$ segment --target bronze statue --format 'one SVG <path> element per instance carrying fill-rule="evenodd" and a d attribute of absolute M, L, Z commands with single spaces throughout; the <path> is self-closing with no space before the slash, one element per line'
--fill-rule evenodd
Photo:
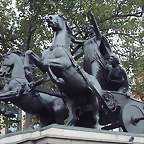
<path fill-rule="evenodd" d="M 102 129 L 109 130 L 120 127 L 126 132 L 144 133 L 143 124 L 144 126 L 144 103 L 134 99 L 131 95 L 127 95 L 128 87 L 128 79 L 125 70 L 119 64 L 119 60 L 114 55 L 106 38 L 101 34 L 96 21 L 91 11 L 88 11 L 88 15 L 90 22 L 90 26 L 88 30 L 88 38 L 85 40 L 77 40 L 72 36 L 72 32 L 66 21 L 64 16 L 60 14 L 49 15 L 46 19 L 47 24 L 54 31 L 54 35 L 52 45 L 43 53 L 42 57 L 40 57 L 30 50 L 26 51 L 25 55 L 22 55 L 21 52 L 10 52 L 5 54 L 2 62 L 1 71 L 0 70 L 1 76 L 8 74 L 11 70 L 12 74 L 8 83 L 5 85 L 4 92 L 0 93 L 0 100 L 8 100 L 24 110 L 39 117 L 43 125 L 48 125 L 52 123 L 64 124 L 64 121 L 67 117 L 67 121 L 66 125 L 70 125 L 88 127 L 100 129 L 100 125 L 103 126 Z M 76 43 L 84 47 L 84 70 L 80 67 L 74 59 L 71 53 L 71 43 Z M 47 80 L 50 80 L 57 85 L 59 92 L 56 92 L 43 89 L 37 86 Z M 34 83 L 33 71 L 34 73 L 33 64 L 41 70 L 48 77 Z"/>
<path fill-rule="evenodd" d="M 109 90 L 109 87 L 107 79 L 107 73 L 105 69 L 106 64 L 108 59 L 108 57 L 113 55 L 113 53 L 107 40 L 101 33 L 99 29 L 96 21 L 91 11 L 88 11 L 88 17 L 90 21 L 90 26 L 88 27 L 86 32 L 88 36 L 86 40 L 79 40 L 73 39 L 73 42 L 76 43 L 80 44 L 83 43 L 84 57 L 84 70 L 88 73 L 92 75 L 97 79 L 100 84 L 102 88 L 102 89 Z"/>
<path fill-rule="evenodd" d="M 25 64 L 26 62 L 25 67 L 28 67 L 27 64 L 29 61 L 29 59 L 33 61 L 37 67 L 41 69 L 44 72 L 48 72 L 49 75 L 52 81 L 56 84 L 59 89 L 60 92 L 65 94 L 67 96 L 66 103 L 69 110 L 69 115 L 67 123 L 67 125 L 73 125 L 75 122 L 77 118 L 76 113 L 76 108 L 82 106 L 80 105 L 84 105 L 91 104 L 93 108 L 93 112 L 94 118 L 96 122 L 95 127 L 100 129 L 99 125 L 98 102 L 98 98 L 96 97 L 101 97 L 102 91 L 101 87 L 96 79 L 91 75 L 80 69 L 76 62 L 73 58 L 69 50 L 70 49 L 70 45 L 72 41 L 72 37 L 70 29 L 65 21 L 64 17 L 62 15 L 56 14 L 54 15 L 49 15 L 46 19 L 48 26 L 52 28 L 55 34 L 53 40 L 52 44 L 50 48 L 46 50 L 42 57 L 43 58 L 40 58 L 30 50 L 25 53 Z"/>

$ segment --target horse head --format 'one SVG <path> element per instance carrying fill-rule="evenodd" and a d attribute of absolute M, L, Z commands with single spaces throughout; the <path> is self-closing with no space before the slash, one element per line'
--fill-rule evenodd
<path fill-rule="evenodd" d="M 46 22 L 48 23 L 48 27 L 51 27 L 52 29 L 55 33 L 55 35 L 53 39 L 52 45 L 62 45 L 67 48 L 69 49 L 69 45 L 70 46 L 72 42 L 71 40 L 72 36 L 72 32 L 70 27 L 68 25 L 66 21 L 66 18 L 61 14 L 53 14 L 55 15 L 50 15 L 47 17 L 46 18 Z"/>
<path fill-rule="evenodd" d="M 12 67 L 12 62 L 9 57 L 10 57 L 11 53 L 11 51 L 6 52 L 8 53 L 3 54 L 3 58 L 1 63 L 0 72 L 0 76 L 2 77 L 9 74 L 10 71 Z"/>
<path fill-rule="evenodd" d="M 48 27 L 50 27 L 54 30 L 52 31 L 59 31 L 63 29 L 66 23 L 65 20 L 67 19 L 61 14 L 53 14 L 55 15 L 50 15 L 47 17 L 46 18 L 46 22 L 48 23 Z"/>
<path fill-rule="evenodd" d="M 1 63 L 0 72 L 0 76 L 2 77 L 8 75 L 10 71 L 11 71 L 13 67 L 15 62 L 16 62 L 16 58 L 18 55 L 16 54 L 20 54 L 20 51 L 13 50 L 15 51 L 9 51 L 4 54 L 3 53 L 3 58 Z"/>

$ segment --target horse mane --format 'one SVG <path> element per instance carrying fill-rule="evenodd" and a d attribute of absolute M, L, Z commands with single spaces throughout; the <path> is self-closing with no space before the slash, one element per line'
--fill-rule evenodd
<path fill-rule="evenodd" d="M 68 26 L 67 22 L 65 22 L 68 33 L 68 37 L 69 35 L 71 38 L 72 34 L 73 36 L 71 28 Z"/>
<path fill-rule="evenodd" d="M 64 20 L 66 27 L 68 35 L 70 41 L 71 43 L 71 37 L 73 36 L 72 31 L 70 27 L 66 21 L 66 17 L 62 14 L 58 14 L 59 16 L 60 17 Z"/>
<path fill-rule="evenodd" d="M 24 57 L 24 52 L 23 52 L 19 50 L 14 50 L 10 52 L 13 53 L 14 53 L 20 56 Z"/>
<path fill-rule="evenodd" d="M 23 52 L 19 50 L 15 50 L 17 49 L 13 50 L 9 50 L 5 55 L 8 55 L 12 53 L 13 53 L 17 55 L 21 58 L 22 62 L 24 63 L 25 52 Z M 31 61 L 29 62 L 30 72 L 31 72 L 33 77 L 32 78 L 34 81 L 36 79 L 37 75 L 36 76 L 37 71 L 35 66 Z"/>
<path fill-rule="evenodd" d="M 20 50 L 15 50 L 17 49 L 13 50 L 9 50 L 3 54 L 2 53 L 2 57 L 4 57 L 11 54 L 12 53 L 14 53 L 21 57 L 25 56 L 24 55 Z"/>
<path fill-rule="evenodd" d="M 30 60 L 29 64 L 29 68 L 31 69 L 29 69 L 33 77 L 32 78 L 34 81 L 37 77 L 37 72 L 36 67 Z"/>

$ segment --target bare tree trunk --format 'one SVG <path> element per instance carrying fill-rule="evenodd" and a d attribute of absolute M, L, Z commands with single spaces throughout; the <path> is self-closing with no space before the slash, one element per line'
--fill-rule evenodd
<path fill-rule="evenodd" d="M 33 121 L 32 122 L 33 117 L 34 116 L 28 113 L 26 113 L 26 118 L 24 123 L 23 130 L 32 129 Z"/>

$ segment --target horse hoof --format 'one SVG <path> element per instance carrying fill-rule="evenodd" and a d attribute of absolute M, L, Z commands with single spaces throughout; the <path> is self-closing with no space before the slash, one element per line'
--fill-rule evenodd
<path fill-rule="evenodd" d="M 71 118 L 70 120 L 69 120 L 64 124 L 67 126 L 71 126 L 72 120 Z"/>
<path fill-rule="evenodd" d="M 72 126 L 75 122 L 77 119 L 78 118 L 73 118 L 69 120 L 68 120 L 65 125 L 68 126 Z"/>
<path fill-rule="evenodd" d="M 68 123 L 65 124 L 66 126 L 70 126 L 70 124 Z"/>
<path fill-rule="evenodd" d="M 101 130 L 101 128 L 99 124 L 98 124 L 93 127 L 96 129 Z"/>
<path fill-rule="evenodd" d="M 71 126 L 71 121 L 69 121 L 64 124 L 67 126 Z"/>

